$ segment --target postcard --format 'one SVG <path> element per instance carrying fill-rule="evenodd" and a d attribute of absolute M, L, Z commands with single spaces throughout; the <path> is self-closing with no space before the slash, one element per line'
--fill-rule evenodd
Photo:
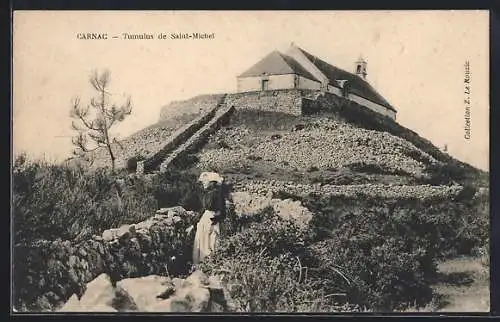
<path fill-rule="evenodd" d="M 489 11 L 400 11 L 17 11 L 13 16 L 12 241 L 12 312 L 46 313 L 71 312 L 239 313 L 480 312 L 490 312 L 489 255 Z"/>

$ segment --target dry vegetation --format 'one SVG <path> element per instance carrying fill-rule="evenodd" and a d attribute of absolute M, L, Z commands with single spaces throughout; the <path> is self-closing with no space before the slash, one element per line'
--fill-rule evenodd
<path fill-rule="evenodd" d="M 195 180 L 200 171 L 215 170 L 221 172 L 232 183 L 252 182 L 260 177 L 270 180 L 339 186 L 357 184 L 403 184 L 408 186 L 428 183 L 445 186 L 454 182 L 465 186 L 456 195 L 407 199 L 381 195 L 346 196 L 288 192 L 274 197 L 298 200 L 312 212 L 312 220 L 305 228 L 292 220 L 286 220 L 267 208 L 247 218 L 237 217 L 229 209 L 220 250 L 201 266 L 206 273 L 223 274 L 231 296 L 240 311 L 381 311 L 438 309 L 439 299 L 446 294 L 454 294 L 456 302 L 448 305 L 453 309 L 468 298 L 457 296 L 463 286 L 451 287 L 442 281 L 443 274 L 450 274 L 450 266 L 479 271 L 473 264 L 445 261 L 458 255 L 472 255 L 475 250 L 485 245 L 488 239 L 488 191 L 479 192 L 477 183 L 469 181 L 472 171 L 424 149 L 425 144 L 415 144 L 375 129 L 369 130 L 347 124 L 339 118 L 324 119 L 237 112 L 227 127 L 213 136 L 199 155 L 193 157 L 192 168 L 185 170 L 175 169 L 165 175 L 140 177 L 100 170 L 90 175 L 80 168 L 42 164 L 19 158 L 14 165 L 14 219 L 17 244 L 29 244 L 39 239 L 59 239 L 81 240 L 110 228 L 143 220 L 160 207 L 179 205 L 196 211 L 200 211 L 200 192 Z M 159 124 L 143 131 L 134 137 L 142 137 L 135 146 L 154 146 L 169 131 Z M 476 274 L 468 291 L 484 297 L 484 284 Z M 127 155 L 136 156 L 139 150 L 132 149 Z"/>

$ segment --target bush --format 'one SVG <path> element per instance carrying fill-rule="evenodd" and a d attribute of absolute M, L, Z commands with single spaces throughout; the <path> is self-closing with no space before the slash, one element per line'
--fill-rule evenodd
<path fill-rule="evenodd" d="M 432 298 L 432 290 L 429 285 L 436 272 L 433 232 L 425 231 L 431 225 L 426 222 L 419 222 L 416 212 L 412 213 L 403 212 L 399 213 L 391 213 L 390 208 L 385 208 L 380 207 L 360 214 L 347 214 L 338 219 L 338 225 L 325 241 L 319 242 L 311 247 L 321 262 L 321 267 L 341 266 L 346 269 L 346 275 L 351 276 L 355 286 L 351 290 L 351 295 L 361 304 L 365 304 L 378 311 L 390 311 L 415 302 L 422 306 Z"/>
<path fill-rule="evenodd" d="M 129 173 L 135 173 L 137 168 L 137 163 L 145 159 L 143 156 L 139 155 L 140 156 L 135 156 L 128 159 L 126 164 L 126 168 Z"/>
<path fill-rule="evenodd" d="M 326 270 L 331 265 L 345 268 L 357 285 L 348 291 L 352 299 L 356 299 L 356 303 L 368 305 L 373 309 L 380 310 L 398 309 L 410 304 L 425 305 L 432 295 L 430 285 L 436 274 L 436 261 L 461 254 L 470 255 L 475 247 L 486 245 L 488 238 L 488 210 L 487 193 L 462 201 L 437 199 L 421 200 L 396 200 L 369 198 L 362 200 L 356 198 L 324 197 L 313 195 L 301 200 L 303 204 L 316 214 L 310 224 L 315 237 L 316 243 L 307 249 L 314 253 L 311 258 L 321 259 L 319 266 Z M 284 197 L 300 199 L 289 195 Z"/>
<path fill-rule="evenodd" d="M 356 216 L 363 217 L 367 213 L 375 212 L 382 216 L 386 213 L 391 213 L 391 221 L 400 216 L 406 216 L 409 236 L 425 233 L 430 243 L 434 243 L 436 251 L 435 255 L 442 258 L 460 254 L 470 254 L 473 247 L 481 245 L 488 240 L 489 214 L 489 204 L 487 194 L 477 195 L 470 199 L 461 201 L 439 198 L 432 198 L 424 200 L 414 199 L 399 200 L 366 196 L 362 199 L 336 196 L 321 196 L 312 194 L 303 198 L 288 194 L 281 194 L 279 198 L 290 198 L 300 201 L 315 214 L 311 223 L 311 228 L 319 239 L 331 237 L 334 230 L 341 225 L 347 216 Z M 404 239 L 406 231 L 397 231 Z"/>
<path fill-rule="evenodd" d="M 247 310 L 273 312 L 283 310 L 298 311 L 311 309 L 311 301 L 318 300 L 321 307 L 336 311 L 341 304 L 349 303 L 380 311 L 389 311 L 411 304 L 425 305 L 433 297 L 430 283 L 436 272 L 433 232 L 428 232 L 429 222 L 420 223 L 415 213 L 393 213 L 388 207 L 358 214 L 346 214 L 337 222 L 337 226 L 325 240 L 314 242 L 319 237 L 313 235 L 309 229 L 301 230 L 291 223 L 280 219 L 269 211 L 265 212 L 245 225 L 242 230 L 222 240 L 216 253 L 201 265 L 201 269 L 210 274 L 222 273 L 227 284 L 236 286 L 229 291 L 239 304 L 241 310 Z M 336 298 L 332 294 L 343 295 L 343 302 Z M 260 298 L 268 299 L 267 303 L 258 302 Z"/>
<path fill-rule="evenodd" d="M 408 303 L 425 304 L 430 298 L 432 294 L 429 282 L 435 273 L 434 256 L 436 252 L 433 245 L 432 232 L 427 234 L 421 226 L 427 226 L 416 218 L 417 213 L 398 212 L 382 205 L 366 209 L 351 209 L 329 219 L 331 225 L 336 227 L 323 234 L 323 240 L 310 247 L 319 254 L 315 256 L 321 259 L 321 267 L 342 266 L 346 268 L 346 274 L 352 276 L 354 287 L 350 288 L 351 296 L 361 304 L 369 305 L 373 309 L 380 311 L 390 311 Z M 321 225 L 320 221 L 312 224 Z M 334 210 L 333 205 L 329 210 Z"/>
<path fill-rule="evenodd" d="M 181 171 L 181 170 L 190 168 L 190 167 L 198 162 L 199 162 L 199 158 L 196 154 L 192 153 L 184 153 L 172 162 L 173 166 L 176 170 L 177 171 Z"/>
<path fill-rule="evenodd" d="M 445 184 L 449 184 L 454 181 L 461 182 L 465 179 L 466 175 L 463 168 L 462 168 L 456 164 L 452 163 L 448 163 L 444 164 L 431 164 L 426 167 L 426 173 L 431 177 L 427 181 L 427 183 L 435 185 Z"/>
<path fill-rule="evenodd" d="M 307 171 L 308 172 L 314 172 L 319 171 L 319 168 L 315 166 L 312 166 L 308 168 Z"/>
<path fill-rule="evenodd" d="M 43 162 L 34 162 L 22 157 L 15 159 L 13 173 L 13 201 L 14 243 L 29 243 L 38 239 L 53 240 L 57 238 L 83 240 L 108 229 L 142 221 L 152 216 L 158 208 L 180 205 L 189 210 L 201 210 L 201 188 L 197 181 L 197 174 L 173 170 L 161 175 L 152 177 L 131 177 L 117 173 L 113 174 L 109 169 L 100 169 L 88 174 L 83 168 L 58 165 L 50 165 Z"/>
<path fill-rule="evenodd" d="M 327 291 L 337 292 L 338 288 L 325 288 L 324 285 L 336 280 L 329 276 L 307 273 L 307 267 L 302 266 L 301 259 L 307 261 L 306 246 L 310 242 L 311 238 L 306 230 L 301 230 L 291 222 L 282 220 L 268 208 L 258 215 L 240 220 L 240 229 L 235 229 L 232 235 L 222 239 L 216 253 L 206 259 L 200 266 L 201 270 L 208 274 L 212 274 L 222 276 L 222 281 L 228 290 L 234 310 L 242 312 L 328 312 L 353 310 L 357 308 L 347 305 L 340 305 L 333 297 L 329 297 Z"/>
<path fill-rule="evenodd" d="M 194 173 L 182 172 L 180 171 L 170 170 L 154 177 L 152 184 L 156 188 L 154 192 L 155 199 L 156 199 L 160 208 L 166 207 L 170 207 L 179 205 L 183 207 L 187 210 L 200 211 L 202 207 L 202 203 L 201 198 L 203 191 L 201 184 L 198 181 L 198 175 Z"/>
<path fill-rule="evenodd" d="M 235 234 L 228 236 L 224 241 L 219 252 L 223 255 L 225 254 L 229 255 L 248 252 L 253 253 L 264 252 L 265 255 L 274 256 L 289 252 L 295 255 L 300 254 L 309 240 L 311 240 L 312 236 L 309 230 L 298 226 L 294 222 L 282 219 L 273 212 L 272 208 L 268 207 L 259 214 L 254 215 L 248 218 L 245 217 L 239 218 L 239 225 L 236 227 Z"/>
<path fill-rule="evenodd" d="M 256 253 L 243 253 L 217 262 L 203 263 L 203 269 L 211 274 L 222 276 L 222 282 L 227 287 L 231 304 L 232 310 L 239 312 L 332 312 L 360 311 L 357 306 L 336 303 L 335 299 L 324 292 L 320 284 L 305 277 L 304 270 L 297 259 L 292 257 L 288 254 L 283 254 L 276 257 L 271 257 Z M 211 269 L 207 268 L 211 264 Z"/>
<path fill-rule="evenodd" d="M 69 239 L 84 239 L 94 234 L 130 220 L 140 221 L 150 216 L 157 206 L 151 188 L 139 183 L 130 189 L 121 187 L 116 176 L 106 169 L 100 169 L 91 174 L 85 173 L 83 169 L 28 161 L 21 164 L 19 160 L 15 165 L 13 171 L 13 195 L 14 239 L 16 243 L 42 239 L 52 240 L 56 238 Z"/>

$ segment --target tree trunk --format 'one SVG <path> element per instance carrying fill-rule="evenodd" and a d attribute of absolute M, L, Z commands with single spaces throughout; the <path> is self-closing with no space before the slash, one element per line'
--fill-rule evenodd
<path fill-rule="evenodd" d="M 108 143 L 107 146 L 111 161 L 112 170 L 114 173 L 115 169 L 115 157 L 110 144 L 108 139 Z"/>

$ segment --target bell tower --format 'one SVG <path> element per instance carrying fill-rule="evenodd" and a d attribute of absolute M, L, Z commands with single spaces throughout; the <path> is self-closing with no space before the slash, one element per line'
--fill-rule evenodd
<path fill-rule="evenodd" d="M 363 59 L 364 58 L 360 55 L 358 59 L 355 63 L 355 74 L 363 78 L 364 79 L 366 79 L 367 71 L 367 62 Z"/>

